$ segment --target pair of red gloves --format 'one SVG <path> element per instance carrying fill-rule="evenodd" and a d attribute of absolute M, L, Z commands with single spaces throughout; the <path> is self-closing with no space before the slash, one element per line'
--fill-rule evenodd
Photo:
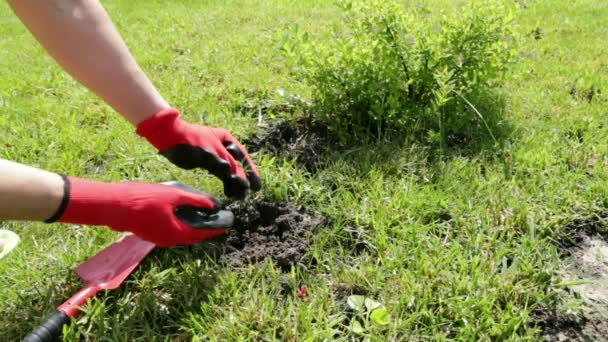
<path fill-rule="evenodd" d="M 117 231 L 130 232 L 159 246 L 187 245 L 222 234 L 230 227 L 216 226 L 223 221 L 218 219 L 219 203 L 212 197 L 203 193 L 198 193 L 169 185 L 134 182 L 110 183 L 94 182 L 72 177 L 64 177 L 65 183 L 64 198 L 56 214 L 46 221 L 105 226 Z M 137 134 L 147 139 L 164 156 L 177 166 L 185 169 L 204 168 L 223 181 L 225 195 L 234 198 L 243 198 L 249 188 L 254 191 L 261 189 L 261 182 L 255 165 L 250 158 L 245 148 L 225 129 L 189 124 L 181 119 L 176 109 L 166 109 L 140 123 L 137 127 Z M 194 209 L 199 216 L 208 217 L 209 225 L 202 224 L 196 229 L 179 215 L 180 209 Z"/>

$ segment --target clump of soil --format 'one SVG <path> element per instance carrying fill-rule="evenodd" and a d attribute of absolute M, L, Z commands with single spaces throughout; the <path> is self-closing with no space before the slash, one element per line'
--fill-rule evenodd
<path fill-rule="evenodd" d="M 594 86 L 587 88 L 578 88 L 573 86 L 569 92 L 573 99 L 578 100 L 585 101 L 589 103 L 593 102 L 594 99 L 600 96 L 602 92 L 601 89 Z"/>
<path fill-rule="evenodd" d="M 323 154 L 328 151 L 330 145 L 337 142 L 332 138 L 327 127 L 315 121 L 305 118 L 295 121 L 274 120 L 265 122 L 265 128 L 261 134 L 257 134 L 244 141 L 249 151 L 253 153 L 263 149 L 276 156 L 283 157 L 296 158 L 298 165 L 309 172 L 314 172 L 322 166 L 323 162 Z"/>
<path fill-rule="evenodd" d="M 235 216 L 235 222 L 227 238 L 225 256 L 230 264 L 236 267 L 257 263 L 269 258 L 278 266 L 285 270 L 289 270 L 292 266 L 300 264 L 304 256 L 308 252 L 312 234 L 325 220 L 318 215 L 308 213 L 305 209 L 286 202 L 276 203 L 263 201 L 259 202 L 236 202 L 229 205 L 226 209 L 231 210 Z"/>
<path fill-rule="evenodd" d="M 579 317 L 566 316 L 554 310 L 539 310 L 533 313 L 535 324 L 543 330 L 542 334 L 543 340 L 548 342 L 551 341 L 561 342 L 572 341 L 590 341 L 594 340 L 588 334 L 583 333 L 582 329 L 584 325 Z"/>
<path fill-rule="evenodd" d="M 608 214 L 603 214 L 584 220 L 578 220 L 569 224 L 566 228 L 574 230 L 570 238 L 561 242 L 560 246 L 563 257 L 563 266 L 560 272 L 566 282 L 583 281 L 587 283 L 571 286 L 568 290 L 583 300 L 583 305 L 581 315 L 568 317 L 555 311 L 537 311 L 535 318 L 536 324 L 543 329 L 543 336 L 546 341 L 594 341 L 605 340 L 608 335 L 608 323 L 602 315 L 608 311 L 608 243 L 606 236 L 606 220 Z"/>
<path fill-rule="evenodd" d="M 543 33 L 540 27 L 536 27 L 535 29 L 530 32 L 531 36 L 537 41 L 542 39 L 543 37 Z"/>
<path fill-rule="evenodd" d="M 367 289 L 360 285 L 352 284 L 339 283 L 332 286 L 332 291 L 335 298 L 339 300 L 346 300 L 349 296 L 354 295 L 361 295 L 366 296 L 370 293 Z"/>
<path fill-rule="evenodd" d="M 563 257 L 569 257 L 579 250 L 581 245 L 584 244 L 588 237 L 596 237 L 605 240 L 608 235 L 608 212 L 597 214 L 588 217 L 574 220 L 566 225 L 564 229 L 567 234 L 569 235 L 559 240 L 559 249 Z"/>

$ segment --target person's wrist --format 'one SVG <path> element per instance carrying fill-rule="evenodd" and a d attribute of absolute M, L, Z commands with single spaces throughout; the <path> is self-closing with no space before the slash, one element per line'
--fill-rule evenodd
<path fill-rule="evenodd" d="M 65 206 L 62 210 L 57 212 L 57 216 L 54 221 L 60 222 L 100 226 L 108 225 L 126 215 L 123 204 L 126 199 L 121 183 L 110 183 L 93 181 L 74 177 L 65 177 L 66 187 L 64 200 Z"/>
<path fill-rule="evenodd" d="M 141 99 L 132 104 L 129 108 L 125 108 L 120 112 L 133 126 L 137 127 L 141 123 L 161 111 L 172 108 L 164 99 L 160 98 L 154 99 Z"/>
<path fill-rule="evenodd" d="M 47 223 L 51 223 L 55 222 L 62 216 L 65 209 L 69 200 L 70 188 L 70 184 L 67 176 L 61 174 L 57 174 L 57 177 L 51 182 L 47 185 L 47 196 L 49 199 L 50 206 L 52 209 L 48 211 L 53 213 L 47 216 L 48 218 L 43 222 Z"/>

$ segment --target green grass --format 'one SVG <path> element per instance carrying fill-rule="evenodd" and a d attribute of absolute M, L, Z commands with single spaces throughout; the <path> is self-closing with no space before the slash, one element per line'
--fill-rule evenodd
<path fill-rule="evenodd" d="M 155 251 L 120 289 L 97 296 L 86 308 L 87 313 L 67 329 L 65 339 L 72 342 L 84 338 L 91 341 L 282 340 L 298 341 L 351 340 L 361 336 L 349 330 L 345 304 L 348 293 L 365 294 L 384 304 L 392 317 L 388 326 L 364 332 L 371 341 L 400 340 L 535 340 L 539 331 L 530 326 L 532 311 L 540 306 L 567 306 L 571 299 L 560 292 L 559 257 L 554 241 L 563 233 L 563 224 L 577 217 L 603 211 L 608 207 L 608 69 L 605 19 L 608 15 L 608 3 L 599 0 L 529 1 L 516 22 L 525 39 L 521 58 L 503 89 L 505 124 L 511 128 L 495 148 L 476 143 L 442 152 L 429 147 L 383 143 L 328 155 L 329 166 L 308 177 L 292 163 L 261 153 L 254 156 L 262 171 L 265 197 L 295 201 L 325 214 L 334 222 L 317 233 L 308 259 L 316 265 L 284 274 L 269 264 L 240 271 L 214 262 L 205 245 Z M 327 1 L 139 1 L 114 0 L 104 2 L 136 57 L 163 94 L 191 120 L 226 127 L 241 138 L 255 131 L 255 121 L 238 109 L 243 103 L 275 97 L 277 88 L 306 97 L 306 86 L 290 78 L 288 66 L 275 48 L 272 37 L 287 24 L 296 23 L 322 37 L 339 14 Z M 131 126 L 59 69 L 2 2 L 0 11 L 0 157 L 74 176 L 110 181 L 129 179 L 152 181 L 179 180 L 220 196 L 220 183 L 203 172 L 180 171 L 155 154 L 153 149 L 135 135 Z M 13 341 L 27 333 L 81 284 L 71 270 L 118 236 L 104 228 L 3 221 L 0 226 L 17 232 L 23 238 L 18 248 L 0 262 L 0 301 L 3 305 L 0 321 L 0 340 Z M 303 301 L 294 292 L 300 282 L 306 284 L 309 296 Z M 584 95 L 593 87 L 602 91 L 589 103 Z M 540 41 L 531 32 L 539 28 Z M 357 239 L 347 229 L 358 230 Z M 354 244 L 366 247 L 354 252 Z"/>

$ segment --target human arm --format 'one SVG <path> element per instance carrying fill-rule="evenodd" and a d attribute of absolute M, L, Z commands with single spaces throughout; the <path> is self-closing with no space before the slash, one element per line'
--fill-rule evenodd
<path fill-rule="evenodd" d="M 9 0 L 8 2 L 15 13 L 53 58 L 73 77 L 92 91 L 133 124 L 136 125 L 163 109 L 170 107 L 136 62 L 100 2 L 93 0 Z"/>
<path fill-rule="evenodd" d="M 0 159 L 0 220 L 22 220 L 71 223 L 98 226 L 107 226 L 115 231 L 130 232 L 159 246 L 187 245 L 222 234 L 229 228 L 230 220 L 223 220 L 217 201 L 210 196 L 202 193 L 197 193 L 168 185 L 133 182 L 108 183 L 91 181 L 74 177 L 66 177 L 28 166 Z M 184 218 L 177 214 L 187 210 L 188 216 L 197 220 Z"/>
<path fill-rule="evenodd" d="M 138 134 L 145 138 L 173 163 L 182 168 L 205 168 L 223 181 L 225 193 L 230 197 L 243 197 L 248 189 L 258 190 L 261 186 L 259 175 L 245 148 L 224 129 L 189 124 L 181 119 L 177 110 L 171 108 L 136 62 L 100 2 L 95 0 L 8 0 L 10 5 L 16 14 L 54 59 L 72 76 L 95 93 L 136 127 Z"/>
<path fill-rule="evenodd" d="M 62 200 L 64 192 L 64 183 L 60 175 L 6 160 L 0 159 L 0 221 L 5 220 L 23 220 L 42 221 L 50 218 L 58 209 Z"/>

